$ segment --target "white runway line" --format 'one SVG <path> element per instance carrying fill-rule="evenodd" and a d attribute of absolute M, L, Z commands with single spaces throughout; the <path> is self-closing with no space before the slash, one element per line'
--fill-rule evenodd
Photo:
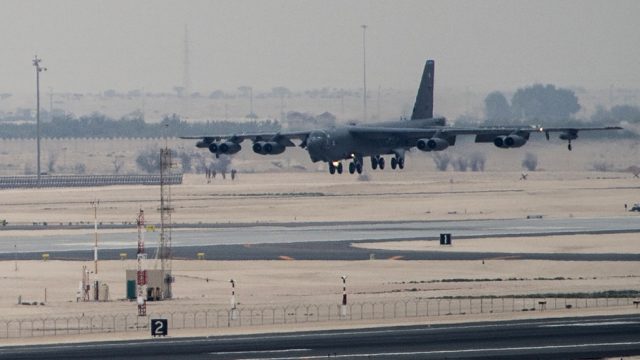
<path fill-rule="evenodd" d="M 283 349 L 279 350 L 268 350 L 246 351 L 238 351 L 216 352 L 212 352 L 208 354 L 210 355 L 228 355 L 255 354 L 260 354 L 277 353 L 300 352 L 307 352 L 312 350 L 310 349 Z"/>
<path fill-rule="evenodd" d="M 604 347 L 627 345 L 640 345 L 640 342 L 621 342 L 617 343 L 578 344 L 565 345 L 543 346 L 521 347 L 499 348 L 466 349 L 456 350 L 444 350 L 413 352 L 396 352 L 348 354 L 331 356 L 331 358 L 363 358 L 397 356 L 430 355 L 457 354 L 465 353 L 488 352 L 522 351 L 531 350 L 551 350 L 568 349 L 581 348 Z M 271 357 L 267 358 L 245 358 L 237 360 L 290 360 L 301 359 L 298 357 Z M 326 359 L 327 355 L 319 355 L 317 356 L 305 356 L 304 359 Z"/>

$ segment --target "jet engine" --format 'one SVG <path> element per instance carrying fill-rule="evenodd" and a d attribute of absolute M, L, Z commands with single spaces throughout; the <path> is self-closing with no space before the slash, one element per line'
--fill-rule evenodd
<path fill-rule="evenodd" d="M 525 138 L 518 135 L 508 135 L 504 140 L 504 145 L 505 145 L 510 148 L 515 148 L 523 146 L 527 141 Z"/>
<path fill-rule="evenodd" d="M 197 142 L 196 145 L 197 148 L 208 148 L 211 143 L 211 141 L 201 140 Z"/>
<path fill-rule="evenodd" d="M 429 151 L 441 151 L 449 147 L 450 144 L 447 140 L 439 138 L 431 138 L 429 139 L 419 139 L 416 146 L 420 150 L 428 152 Z"/>
<path fill-rule="evenodd" d="M 576 132 L 572 131 L 566 131 L 568 132 L 564 132 L 559 135 L 559 138 L 563 140 L 574 140 L 578 138 L 577 131 Z"/>
<path fill-rule="evenodd" d="M 211 153 L 220 154 L 235 154 L 241 150 L 241 146 L 235 142 L 229 141 L 219 143 L 213 143 L 209 144 L 208 148 Z"/>
<path fill-rule="evenodd" d="M 496 147 L 503 148 L 507 148 L 509 147 L 505 145 L 506 136 L 499 136 L 494 139 L 494 144 Z"/>
<path fill-rule="evenodd" d="M 264 155 L 268 155 L 279 154 L 285 151 L 285 146 L 276 142 L 271 141 L 265 142 L 263 141 L 259 141 L 254 143 L 252 148 L 254 152 L 260 154 Z"/>

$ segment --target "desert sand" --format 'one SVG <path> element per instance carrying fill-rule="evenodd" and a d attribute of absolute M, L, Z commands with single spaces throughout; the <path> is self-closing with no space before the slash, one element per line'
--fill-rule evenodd
<path fill-rule="evenodd" d="M 385 172 L 370 173 L 369 181 L 361 181 L 355 176 L 335 176 L 314 172 L 278 173 L 241 173 L 236 181 L 216 179 L 209 185 L 203 175 L 186 175 L 184 184 L 172 188 L 175 223 L 225 223 L 407 220 L 523 218 L 531 214 L 554 218 L 639 216 L 624 210 L 624 205 L 639 201 L 640 180 L 627 173 L 537 171 L 529 174 L 528 180 L 520 180 L 520 172 Z M 231 277 L 237 281 L 237 295 L 240 306 L 255 307 L 295 304 L 338 304 L 341 298 L 341 275 L 348 275 L 348 290 L 351 302 L 395 301 L 448 296 L 507 296 L 531 294 L 637 290 L 640 286 L 640 267 L 636 262 L 536 261 L 498 258 L 482 261 L 426 261 L 372 260 L 351 262 L 335 261 L 173 261 L 173 272 L 176 278 L 173 300 L 149 304 L 149 313 L 170 312 L 179 309 L 225 309 L 229 307 Z M 136 268 L 133 260 L 101 262 L 98 278 L 110 286 L 111 302 L 75 302 L 83 264 L 92 269 L 93 262 L 61 261 L 6 261 L 0 262 L 0 319 L 75 316 L 86 314 L 136 314 L 136 304 L 125 300 L 125 270 Z M 133 222 L 139 208 L 146 209 L 147 223 L 158 223 L 159 188 L 155 187 L 123 186 L 100 188 L 12 190 L 0 191 L 1 216 L 11 224 L 52 223 L 93 223 L 93 212 L 89 202 L 100 198 L 99 220 L 105 223 Z M 446 251 L 481 251 L 593 253 L 640 253 L 639 234 L 621 234 L 603 244 L 590 235 L 530 238 L 472 239 L 457 242 Z M 86 233 L 89 245 L 92 240 L 91 230 L 1 230 L 0 238 L 7 240 L 12 236 L 28 234 L 46 239 L 47 235 Z M 359 247 L 440 251 L 435 242 L 358 244 Z M 45 303 L 37 306 L 17 305 L 19 295 L 24 301 Z M 490 318 L 510 318 L 508 314 L 492 314 Z M 132 224 L 131 235 L 135 239 L 135 228 Z M 485 281 L 445 281 L 453 279 Z"/>

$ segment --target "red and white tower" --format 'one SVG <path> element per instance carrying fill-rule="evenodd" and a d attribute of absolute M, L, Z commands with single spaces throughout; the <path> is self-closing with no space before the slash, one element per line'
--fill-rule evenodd
<path fill-rule="evenodd" d="M 145 252 L 144 241 L 145 226 L 144 213 L 142 209 L 140 209 L 137 221 L 138 236 L 137 257 L 137 294 L 138 316 L 146 316 L 147 283 L 147 274 L 144 265 L 147 256 Z"/>

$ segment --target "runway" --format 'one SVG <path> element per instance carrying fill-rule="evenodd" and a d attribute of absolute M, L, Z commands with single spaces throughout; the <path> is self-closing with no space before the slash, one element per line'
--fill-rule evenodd
<path fill-rule="evenodd" d="M 640 355 L 640 315 L 592 317 L 433 325 L 287 333 L 175 339 L 170 338 L 132 341 L 0 348 L 0 358 L 24 359 L 29 358 L 49 359 L 98 358 L 126 358 L 153 359 L 170 357 L 175 359 L 272 360 L 315 359 L 461 359 L 465 358 L 482 359 L 516 358 L 521 359 L 555 359 L 617 357 Z"/>
<path fill-rule="evenodd" d="M 531 236 L 569 234 L 611 234 L 627 232 L 640 232 L 640 219 L 636 217 L 617 217 L 613 218 L 579 219 L 521 219 L 487 220 L 386 222 L 292 223 L 262 224 L 176 224 L 172 232 L 173 256 L 180 258 L 195 258 L 195 252 L 205 251 L 208 259 L 245 260 L 276 259 L 284 255 L 295 259 L 318 260 L 367 260 L 372 252 L 380 258 L 399 256 L 405 259 L 483 259 L 500 256 L 505 253 L 463 253 L 367 250 L 349 247 L 352 242 L 367 241 L 436 240 L 441 232 L 449 232 L 457 239 L 515 236 Z M 53 230 L 42 236 L 44 230 L 33 230 L 27 235 L 8 235 L 5 230 L 19 230 L 9 226 L 0 231 L 0 259 L 39 259 L 42 252 L 48 252 L 54 258 L 91 259 L 94 239 L 92 232 L 84 234 L 58 235 Z M 132 226 L 110 225 L 102 227 L 99 236 L 100 255 L 104 259 L 118 259 L 122 252 L 134 258 L 137 238 Z M 638 254 L 586 254 L 582 255 L 566 254 L 510 254 L 520 258 L 570 260 L 638 260 Z M 159 238 L 159 232 L 148 232 L 146 236 L 149 253 L 153 254 Z M 46 228 L 64 230 L 64 226 Z"/>

